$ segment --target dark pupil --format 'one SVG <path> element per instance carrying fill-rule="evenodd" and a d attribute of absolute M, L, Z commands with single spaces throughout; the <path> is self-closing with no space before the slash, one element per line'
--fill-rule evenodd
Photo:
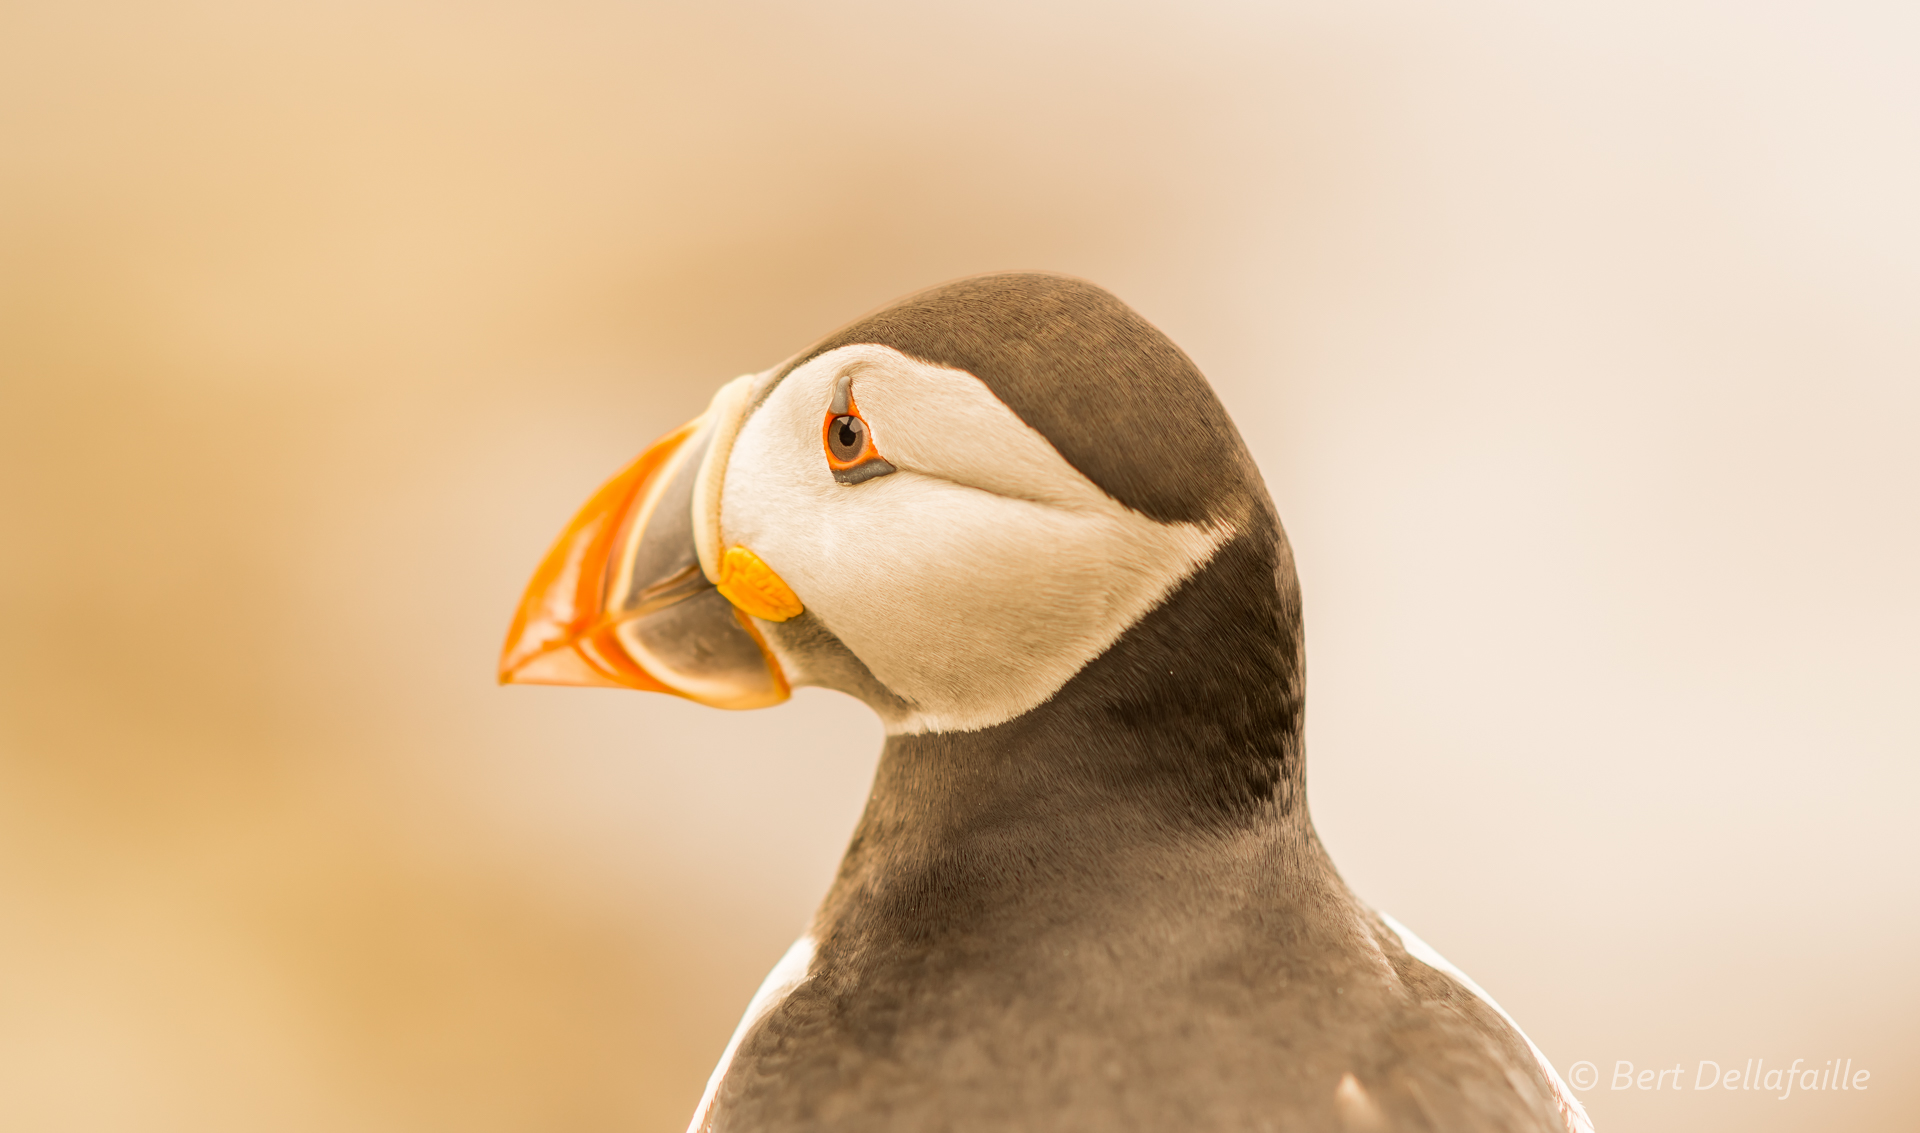
<path fill-rule="evenodd" d="M 843 415 L 835 418 L 829 429 L 829 441 L 833 456 L 840 461 L 851 461 L 857 458 L 863 449 L 864 423 L 857 416 Z"/>

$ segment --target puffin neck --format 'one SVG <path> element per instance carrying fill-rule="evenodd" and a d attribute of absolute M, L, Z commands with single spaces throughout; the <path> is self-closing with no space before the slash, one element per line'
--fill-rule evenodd
<path fill-rule="evenodd" d="M 1070 859 L 1140 846 L 1288 827 L 1310 838 L 1305 809 L 1301 711 L 1303 694 L 1298 595 L 1287 545 L 1270 513 L 1257 513 L 1253 522 L 1046 703 L 1015 720 L 977 731 L 890 736 L 886 744 L 870 798 L 842 870 L 843 883 L 867 861 L 983 855 L 1078 869 Z"/>

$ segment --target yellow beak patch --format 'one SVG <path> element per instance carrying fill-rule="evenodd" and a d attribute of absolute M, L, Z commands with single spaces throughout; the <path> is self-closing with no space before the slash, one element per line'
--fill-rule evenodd
<path fill-rule="evenodd" d="M 721 560 L 716 588 L 736 608 L 754 617 L 773 622 L 783 622 L 801 613 L 805 608 L 790 587 L 757 555 L 745 547 L 736 545 L 727 549 Z"/>

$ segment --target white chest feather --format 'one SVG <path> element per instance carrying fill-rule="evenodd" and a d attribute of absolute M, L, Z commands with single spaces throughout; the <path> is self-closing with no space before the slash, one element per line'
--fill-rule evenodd
<path fill-rule="evenodd" d="M 770 972 L 750 1002 L 711 1076 L 688 1128 L 688 1133 L 699 1133 L 706 1127 L 720 1087 L 741 1044 L 752 1028 L 806 979 L 816 945 L 811 936 L 803 936 L 794 943 Z"/>
<path fill-rule="evenodd" d="M 1555 1095 L 1568 1133 L 1594 1133 L 1594 1127 L 1581 1102 L 1575 1097 L 1544 1054 L 1487 992 L 1423 940 L 1391 916 L 1382 912 L 1379 916 L 1399 937 L 1403 946 L 1410 955 L 1429 966 L 1450 976 L 1499 1014 L 1527 1044 Z"/>

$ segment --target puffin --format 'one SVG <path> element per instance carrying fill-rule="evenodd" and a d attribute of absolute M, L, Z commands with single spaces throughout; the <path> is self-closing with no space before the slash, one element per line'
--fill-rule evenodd
<path fill-rule="evenodd" d="M 1343 882 L 1308 817 L 1303 740 L 1304 642 L 1294 557 L 1256 464 L 1206 378 L 1169 338 L 1104 288 L 1068 275 L 1020 271 L 965 278 L 911 294 L 836 331 L 774 367 L 721 385 L 704 414 L 660 440 L 590 497 L 537 568 L 514 617 L 499 668 L 500 682 L 642 689 L 734 710 L 774 706 L 803 685 L 837 690 L 865 702 L 886 726 L 871 792 L 831 886 L 810 924 L 751 999 L 692 1117 L 688 1133 L 1172 1131 L 1592 1133 L 1589 1117 L 1542 1052 L 1480 987 L 1395 919 L 1366 905 Z"/>

